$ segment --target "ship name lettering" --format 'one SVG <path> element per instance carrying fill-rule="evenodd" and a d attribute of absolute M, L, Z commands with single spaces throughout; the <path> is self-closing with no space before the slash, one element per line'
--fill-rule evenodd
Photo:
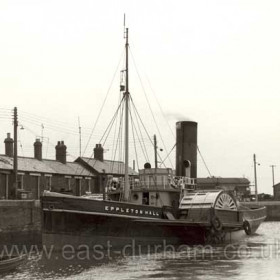
<path fill-rule="evenodd" d="M 160 216 L 159 213 L 160 212 L 148 210 L 143 210 L 132 208 L 124 208 L 117 206 L 116 207 L 114 206 L 105 205 L 104 208 L 105 211 L 116 212 L 126 213 L 131 214 L 143 215 L 156 216 Z"/>

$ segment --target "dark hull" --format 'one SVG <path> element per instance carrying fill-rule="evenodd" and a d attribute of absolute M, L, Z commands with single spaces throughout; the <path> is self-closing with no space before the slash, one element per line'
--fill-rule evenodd
<path fill-rule="evenodd" d="M 143 246 L 152 245 L 162 246 L 186 244 L 190 245 L 199 244 L 204 244 L 207 242 L 218 242 L 227 240 L 232 241 L 237 232 L 245 234 L 241 224 L 236 224 L 234 228 L 228 226 L 223 233 L 215 234 L 215 238 L 212 238 L 211 225 L 206 222 L 190 222 L 182 220 L 168 220 L 162 208 L 128 203 L 109 201 L 100 201 L 74 197 L 60 196 L 46 196 L 42 198 L 43 220 L 42 228 L 43 236 L 43 245 L 56 250 L 63 250 L 69 246 L 78 250 L 99 248 L 100 249 L 134 246 L 143 245 Z"/>
<path fill-rule="evenodd" d="M 22 255 L 20 256 L 16 256 L 8 257 L 1 259 L 0 260 L 0 273 L 1 273 L 16 269 L 17 268 L 22 264 L 27 261 L 27 257 L 26 255 Z"/>
<path fill-rule="evenodd" d="M 164 241 L 169 244 L 182 244 L 180 243 L 197 244 L 204 243 L 205 232 L 205 228 L 198 226 L 166 224 L 154 224 L 148 220 L 146 225 L 131 218 L 124 217 L 104 216 L 63 212 L 44 212 L 44 220 L 53 221 L 51 228 L 48 226 L 43 232 L 43 243 L 49 247 L 53 245 L 62 247 L 68 244 L 72 245 L 76 248 L 81 245 L 85 245 L 91 248 L 97 245 L 101 246 L 105 248 L 112 246 L 117 247 L 122 247 L 133 243 L 142 245 L 155 244 L 159 244 Z"/>
<path fill-rule="evenodd" d="M 49 247 L 53 246 L 56 249 L 61 250 L 64 246 L 71 245 L 78 249 L 79 246 L 88 246 L 92 248 L 95 246 L 101 246 L 105 248 L 112 246 L 117 247 L 122 247 L 131 244 L 147 245 L 150 244 L 161 244 L 164 242 L 167 244 L 180 244 L 184 243 L 193 244 L 200 244 L 205 242 L 206 228 L 198 224 L 185 223 L 173 221 L 173 222 L 163 218 L 162 208 L 109 201 L 103 201 L 89 200 L 80 198 L 54 197 L 42 197 L 43 219 L 43 244 Z"/>

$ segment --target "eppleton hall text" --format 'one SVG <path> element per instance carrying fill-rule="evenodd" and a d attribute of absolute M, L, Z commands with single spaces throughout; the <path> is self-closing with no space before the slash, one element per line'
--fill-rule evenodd
<path fill-rule="evenodd" d="M 145 216 L 160 217 L 161 215 L 162 214 L 158 211 L 156 211 L 136 209 L 132 207 L 128 207 L 122 208 L 124 207 L 106 205 L 105 204 L 104 209 L 106 212 L 126 214 L 132 214 L 141 216 Z"/>

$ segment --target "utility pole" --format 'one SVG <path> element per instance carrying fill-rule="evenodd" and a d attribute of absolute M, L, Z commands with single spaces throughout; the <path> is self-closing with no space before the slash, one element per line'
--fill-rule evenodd
<path fill-rule="evenodd" d="M 158 166 L 157 153 L 157 142 L 156 135 L 154 135 L 154 151 L 155 163 L 155 167 L 157 170 Z"/>
<path fill-rule="evenodd" d="M 272 177 L 273 187 L 275 185 L 274 176 L 274 167 L 275 169 L 276 165 L 270 165 L 270 166 L 272 169 Z"/>
<path fill-rule="evenodd" d="M 17 134 L 18 120 L 17 107 L 15 107 L 14 110 L 14 162 L 13 166 L 14 176 L 14 199 L 18 198 L 17 197 L 17 183 L 18 183 L 17 179 L 18 171 L 18 167 L 17 144 Z"/>
<path fill-rule="evenodd" d="M 79 132 L 79 154 L 81 158 L 81 128 L 80 121 L 80 117 L 78 117 Z"/>
<path fill-rule="evenodd" d="M 256 156 L 254 153 L 253 157 L 254 165 L 254 171 L 255 187 L 255 198 L 257 203 L 258 201 L 258 196 L 257 181 L 257 173 L 256 164 L 260 165 L 256 162 Z"/>

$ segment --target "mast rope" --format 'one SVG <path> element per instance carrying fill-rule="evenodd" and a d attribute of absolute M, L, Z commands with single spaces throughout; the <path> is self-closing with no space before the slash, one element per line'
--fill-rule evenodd
<path fill-rule="evenodd" d="M 139 164 L 137 151 L 136 146 L 135 137 L 134 130 L 136 130 L 133 120 L 131 113 L 130 111 L 130 116 L 132 128 L 132 132 L 134 144 L 135 155 L 137 167 L 138 171 L 139 169 Z"/>
<path fill-rule="evenodd" d="M 198 146 L 197 144 L 197 149 L 200 155 L 205 167 L 206 168 L 208 173 L 211 178 L 212 176 L 208 167 L 207 166 L 207 165 L 202 155 Z"/>
<path fill-rule="evenodd" d="M 163 164 L 164 164 L 165 161 L 169 156 L 176 146 L 176 142 L 170 151 L 161 163 L 160 166 Z"/>
<path fill-rule="evenodd" d="M 136 135 L 139 142 L 140 147 L 144 156 L 146 162 L 150 160 L 149 159 L 147 151 L 144 144 L 143 137 L 142 132 L 141 134 L 141 129 L 138 121 L 136 117 L 137 126 L 138 124 L 138 129 L 140 132 L 142 139 L 141 141 L 140 137 L 139 134 L 138 134 L 136 126 L 132 116 L 132 114 L 130 114 L 131 118 L 132 127 L 133 137 L 134 135 L 134 130 L 135 130 Z M 136 152 L 136 145 L 135 138 L 134 136 L 134 146 Z M 138 168 L 139 170 L 139 165 L 138 161 L 137 152 L 136 153 Z"/>
<path fill-rule="evenodd" d="M 135 118 L 138 128 L 139 134 L 138 133 L 136 129 L 136 131 L 140 146 L 142 150 L 142 152 L 145 158 L 146 162 L 148 162 L 150 161 L 148 152 L 147 151 L 144 141 L 144 139 L 141 127 L 139 121 L 141 122 L 143 127 L 145 128 L 143 125 L 142 121 L 139 115 L 136 114 L 136 109 L 131 97 L 130 97 L 132 105 L 133 105 L 134 110 L 133 110 Z M 149 136 L 146 131 L 146 133 L 148 136 L 149 139 Z M 140 137 L 139 135 L 140 134 Z"/>
<path fill-rule="evenodd" d="M 117 67 L 115 71 L 112 79 L 103 102 L 98 114 L 97 118 L 95 122 L 92 130 L 86 145 L 84 150 L 83 155 L 83 157 L 85 153 L 89 144 L 91 138 L 95 129 L 99 119 L 104 107 L 108 97 L 110 91 L 117 72 L 119 68 L 119 66 L 121 62 L 124 55 L 124 50 L 123 50 L 119 61 Z"/>
<path fill-rule="evenodd" d="M 99 142 L 100 143 L 101 143 L 104 137 L 105 137 L 105 139 L 103 143 L 103 147 L 104 145 L 107 140 L 109 134 L 111 130 L 113 124 L 123 103 L 124 98 L 123 98 L 117 109 L 108 125 Z M 90 160 L 91 160 L 94 153 L 93 151 L 91 155 L 88 159 L 87 157 L 86 163 L 88 164 Z M 96 163 L 96 161 L 95 161 L 92 167 L 93 169 Z M 80 174 L 82 174 L 82 170 L 81 169 Z M 77 174 L 77 169 L 76 172 Z M 107 133 L 107 135 L 105 134 Z M 105 136 L 106 135 L 106 138 Z M 77 168 L 78 170 L 78 167 Z"/>
<path fill-rule="evenodd" d="M 153 141 L 149 135 L 140 115 L 137 109 L 136 108 L 136 107 L 131 97 L 131 101 L 135 111 L 136 112 L 139 119 L 141 123 L 143 128 L 144 128 L 144 132 L 145 131 L 148 138 L 151 144 L 153 145 Z M 160 155 L 158 154 L 157 154 L 159 157 L 162 162 L 162 159 Z M 172 167 L 173 169 L 173 166 Z"/>
<path fill-rule="evenodd" d="M 162 108 L 160 104 L 156 94 L 151 85 L 149 78 L 148 78 L 146 74 L 146 78 L 149 84 L 151 90 L 154 96 L 158 106 L 163 117 L 166 122 L 169 129 L 175 141 L 176 138 L 175 137 L 174 131 L 172 130 L 168 121 L 165 114 L 164 113 Z"/>
<path fill-rule="evenodd" d="M 131 54 L 132 60 L 134 64 L 139 80 L 143 91 L 144 92 L 145 98 L 148 104 L 149 109 L 153 119 L 156 126 L 157 131 L 159 135 L 165 150 L 166 152 L 167 150 L 167 149 L 163 140 L 163 138 L 161 134 L 157 123 L 153 112 L 149 101 L 147 95 L 147 94 L 143 85 L 142 79 L 141 78 L 137 67 L 136 64 L 135 60 L 130 48 L 129 49 Z M 172 162 L 170 159 L 171 158 L 168 158 L 171 166 L 172 166 L 172 169 L 174 169 Z"/>
<path fill-rule="evenodd" d="M 122 105 L 120 111 L 120 120 L 118 132 L 116 141 L 117 142 L 113 143 L 113 151 L 114 151 L 112 159 L 111 172 L 113 171 L 113 168 L 115 164 L 115 162 L 117 151 L 119 151 L 119 158 L 120 156 L 121 151 L 120 150 L 121 146 L 120 144 L 119 149 L 117 148 L 119 144 L 121 141 L 122 132 L 123 124 L 123 118 L 124 106 L 124 102 L 122 102 Z M 121 168 L 119 164 L 118 168 L 118 172 L 121 173 Z M 117 125 L 117 122 L 116 123 Z"/>

